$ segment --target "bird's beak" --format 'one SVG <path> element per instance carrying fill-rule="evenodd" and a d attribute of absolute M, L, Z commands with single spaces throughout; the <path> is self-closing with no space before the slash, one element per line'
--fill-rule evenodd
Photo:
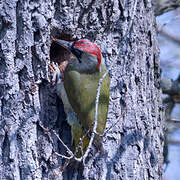
<path fill-rule="evenodd" d="M 52 38 L 52 41 L 63 47 L 69 51 L 71 52 L 71 50 L 73 42 L 71 42 L 63 40 Z"/>
<path fill-rule="evenodd" d="M 72 51 L 72 47 L 74 42 L 71 42 L 63 40 L 57 39 L 52 37 L 51 40 L 59 45 L 63 47 L 71 53 L 73 54 Z M 77 56 L 77 58 L 79 62 L 80 64 L 81 62 L 81 61 Z"/>

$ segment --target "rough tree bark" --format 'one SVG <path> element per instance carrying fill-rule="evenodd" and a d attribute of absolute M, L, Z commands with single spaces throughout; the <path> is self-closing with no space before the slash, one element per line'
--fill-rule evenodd
<path fill-rule="evenodd" d="M 162 159 L 163 143 L 163 123 L 160 86 L 160 76 L 158 56 L 158 47 L 156 37 L 156 25 L 151 2 L 143 0 L 129 0 L 125 1 L 111 0 L 85 0 L 81 1 L 75 0 L 50 1 L 16 0 L 4 0 L 0 5 L 0 78 L 0 164 L 0 179 L 107 179 L 161 179 L 163 158 Z M 65 160 L 57 156 L 56 152 L 65 154 L 65 149 L 51 131 L 55 130 L 69 147 L 71 142 L 70 128 L 66 122 L 61 100 L 56 96 L 54 88 L 50 82 L 48 64 L 50 60 L 54 60 L 57 52 L 57 47 L 50 42 L 50 34 L 54 37 L 69 40 L 83 38 L 87 38 L 97 43 L 107 58 L 107 66 L 116 61 L 111 71 L 111 97 L 107 125 L 107 129 L 110 128 L 105 135 L 103 143 L 104 144 L 105 154 L 91 152 L 88 162 L 85 167 L 76 168 L 73 164 L 62 173 L 60 170 Z"/>

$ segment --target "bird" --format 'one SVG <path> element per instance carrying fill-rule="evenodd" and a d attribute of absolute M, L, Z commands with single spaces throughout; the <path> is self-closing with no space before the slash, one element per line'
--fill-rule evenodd
<path fill-rule="evenodd" d="M 56 76 L 58 76 L 56 82 L 62 82 L 57 84 L 56 90 L 63 102 L 66 115 L 67 115 L 67 120 L 71 127 L 71 132 L 74 149 L 76 149 L 77 156 L 82 156 L 86 149 L 88 145 L 94 122 L 95 104 L 96 97 L 98 85 L 100 79 L 103 75 L 106 72 L 107 68 L 102 56 L 100 48 L 96 44 L 92 42 L 87 39 L 82 39 L 75 41 L 68 41 L 52 38 L 53 42 L 63 47 L 71 53 L 74 57 L 69 59 L 66 67 L 64 67 L 63 75 L 62 74 L 57 66 L 55 67 L 56 71 L 59 71 Z M 103 135 L 105 129 L 108 111 L 109 101 L 109 92 L 110 94 L 109 86 L 110 82 L 108 74 L 102 84 L 99 98 L 97 127 L 96 132 L 100 134 L 95 136 L 94 144 L 98 149 L 102 149 L 101 137 L 99 136 L 100 135 Z M 79 147 L 81 143 L 82 148 Z M 63 77 L 63 81 L 61 78 Z"/>

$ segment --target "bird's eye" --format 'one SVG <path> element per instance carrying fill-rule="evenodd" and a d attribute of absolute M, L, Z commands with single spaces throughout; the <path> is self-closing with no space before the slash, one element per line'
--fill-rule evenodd
<path fill-rule="evenodd" d="M 73 55 L 75 55 L 79 61 L 80 64 L 81 62 L 82 51 L 73 47 L 72 48 L 71 53 L 72 51 Z"/>

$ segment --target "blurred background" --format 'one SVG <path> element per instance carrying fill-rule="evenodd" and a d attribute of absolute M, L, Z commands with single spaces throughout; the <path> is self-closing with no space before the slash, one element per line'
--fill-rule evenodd
<path fill-rule="evenodd" d="M 180 180 L 180 90 L 179 92 L 180 86 L 180 8 L 166 13 L 160 16 L 157 16 L 158 33 L 158 37 L 160 49 L 160 64 L 162 72 L 161 77 L 162 75 L 163 87 L 163 99 L 164 105 L 166 112 L 166 141 L 164 149 L 165 162 L 164 167 L 164 171 L 163 180 Z M 172 88 L 170 87 L 175 86 Z"/>

